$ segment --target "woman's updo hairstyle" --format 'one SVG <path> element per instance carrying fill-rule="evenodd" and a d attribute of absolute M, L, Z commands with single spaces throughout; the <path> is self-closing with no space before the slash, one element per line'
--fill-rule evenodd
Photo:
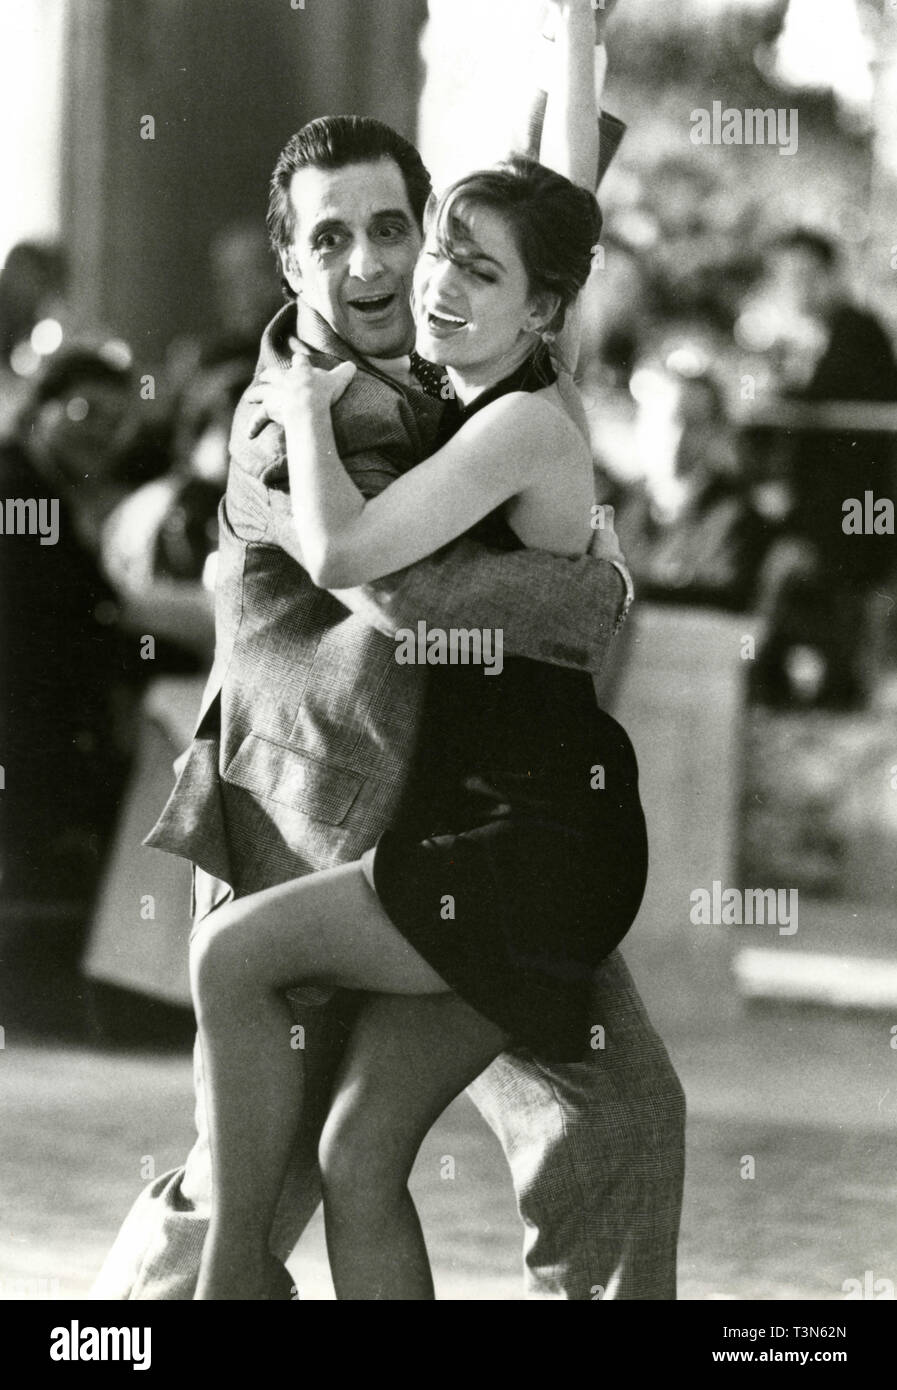
<path fill-rule="evenodd" d="M 558 334 L 563 327 L 566 313 L 590 275 L 593 251 L 601 236 L 602 218 L 595 195 L 527 156 L 515 155 L 494 168 L 471 173 L 453 183 L 435 205 L 432 201 L 427 210 L 428 230 L 435 222 L 435 236 L 441 252 L 453 260 L 457 259 L 456 244 L 467 240 L 467 210 L 482 205 L 501 215 L 510 226 L 527 274 L 531 293 L 558 296 L 560 306 L 545 330 Z"/>

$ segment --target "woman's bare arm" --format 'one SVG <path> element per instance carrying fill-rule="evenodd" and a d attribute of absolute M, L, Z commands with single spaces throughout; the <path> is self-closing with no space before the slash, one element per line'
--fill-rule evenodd
<path fill-rule="evenodd" d="M 596 81 L 595 16 L 590 0 L 555 0 L 554 52 L 540 152 L 541 162 L 591 192 L 596 188 L 599 162 L 599 91 Z M 568 407 L 578 420 L 580 428 L 588 436 L 585 415 L 573 378 L 579 361 L 581 334 L 579 303 L 575 302 L 567 311 L 564 327 L 554 346 L 553 355 L 559 379 L 559 387 Z"/>
<path fill-rule="evenodd" d="M 442 548 L 511 498 L 521 494 L 544 474 L 545 458 L 558 455 L 559 431 L 575 446 L 573 430 L 558 410 L 528 393 L 511 393 L 483 408 L 443 448 L 391 484 L 385 491 L 367 502 L 344 469 L 336 447 L 330 415 L 330 401 L 306 379 L 313 368 L 293 368 L 294 387 L 285 391 L 282 416 L 286 439 L 294 520 L 305 568 L 318 586 L 336 590 L 365 584 L 403 568 Z"/>
<path fill-rule="evenodd" d="M 591 0 L 554 0 L 555 20 L 554 52 L 540 148 L 540 162 L 591 192 L 597 185 L 599 157 L 599 112 L 595 78 L 595 20 Z"/>

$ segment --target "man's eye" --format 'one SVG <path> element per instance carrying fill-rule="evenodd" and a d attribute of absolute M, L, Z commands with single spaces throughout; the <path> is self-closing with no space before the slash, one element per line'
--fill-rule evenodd
<path fill-rule="evenodd" d="M 321 234 L 316 240 L 315 245 L 316 250 L 326 251 L 333 250 L 340 244 L 342 239 L 338 233 L 331 232 Z"/>
<path fill-rule="evenodd" d="M 386 224 L 379 229 L 379 234 L 382 240 L 395 240 L 401 238 L 405 232 L 404 226 L 397 224 Z"/>

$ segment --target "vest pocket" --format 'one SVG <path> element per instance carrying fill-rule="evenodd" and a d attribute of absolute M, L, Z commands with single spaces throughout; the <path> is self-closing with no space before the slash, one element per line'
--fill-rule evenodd
<path fill-rule="evenodd" d="M 283 805 L 331 825 L 342 825 L 365 781 L 362 774 L 321 762 L 285 744 L 251 733 L 243 741 L 223 775 L 224 781 L 242 788 L 265 800 Z"/>

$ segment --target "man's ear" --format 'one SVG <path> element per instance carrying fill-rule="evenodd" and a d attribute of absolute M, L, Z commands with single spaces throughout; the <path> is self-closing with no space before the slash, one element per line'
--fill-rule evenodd
<path fill-rule="evenodd" d="M 292 248 L 281 248 L 279 252 L 283 276 L 294 293 L 298 295 L 301 291 L 302 278 Z"/>

